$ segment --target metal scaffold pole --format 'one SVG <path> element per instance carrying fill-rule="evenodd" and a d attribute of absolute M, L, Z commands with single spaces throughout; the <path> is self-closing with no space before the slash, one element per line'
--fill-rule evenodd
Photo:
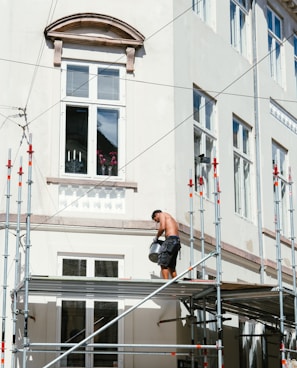
<path fill-rule="evenodd" d="M 201 257 L 204 258 L 205 252 L 205 243 L 204 224 L 204 197 L 203 190 L 204 182 L 203 178 L 201 174 L 199 174 L 199 180 L 198 184 L 199 186 L 200 206 L 200 230 L 201 236 L 200 234 L 201 250 Z M 202 265 L 202 279 L 206 279 L 206 275 L 205 264 L 204 262 Z"/>
<path fill-rule="evenodd" d="M 29 276 L 30 254 L 30 249 L 31 245 L 30 240 L 31 211 L 31 204 L 32 182 L 32 157 L 33 153 L 32 144 L 32 136 L 30 133 L 29 142 L 29 147 L 27 152 L 28 154 L 28 183 L 27 206 L 26 229 L 26 235 L 25 258 L 25 266 L 24 285 L 25 289 L 24 300 L 24 331 L 23 342 L 24 346 L 23 355 L 23 368 L 26 368 L 27 353 L 27 349 L 29 345 L 28 330 L 28 326 L 29 310 L 28 305 L 29 283 Z"/>
<path fill-rule="evenodd" d="M 8 261 L 8 246 L 9 224 L 10 200 L 10 191 L 11 169 L 12 165 L 11 164 L 11 150 L 9 149 L 8 153 L 7 176 L 7 182 L 6 205 L 6 211 L 5 234 L 4 252 L 3 277 L 3 294 L 2 296 L 3 300 L 2 307 L 2 328 L 1 351 L 1 367 L 5 367 L 5 338 L 6 318 L 7 290 L 7 283 Z"/>
<path fill-rule="evenodd" d="M 188 183 L 189 189 L 189 200 L 190 212 L 189 210 L 190 218 L 190 265 L 191 267 L 194 261 L 194 245 L 193 226 L 193 217 L 194 213 L 193 208 L 193 185 L 192 172 L 190 169 L 189 178 L 189 185 Z M 191 270 L 189 275 L 192 280 L 194 278 L 193 271 L 194 270 Z"/>
<path fill-rule="evenodd" d="M 297 351 L 297 344 L 296 346 L 297 336 L 297 303 L 296 282 L 296 265 L 295 248 L 295 244 L 294 223 L 294 217 L 293 212 L 294 214 L 293 203 L 293 195 L 292 190 L 293 180 L 292 182 L 291 168 L 289 171 L 289 183 L 288 181 L 289 189 L 289 200 L 290 210 L 289 208 L 290 216 L 290 231 L 291 233 L 290 238 L 291 242 L 292 264 L 292 281 L 293 285 L 294 301 L 294 310 L 295 332 L 295 348 Z"/>
<path fill-rule="evenodd" d="M 189 200 L 190 212 L 189 210 L 190 218 L 190 266 L 191 270 L 189 275 L 191 279 L 194 279 L 194 275 L 192 266 L 194 262 L 194 245 L 193 224 L 193 218 L 194 214 L 193 207 L 193 187 L 192 170 L 190 170 L 189 175 L 189 181 L 188 185 L 189 187 Z M 191 343 L 194 344 L 195 337 L 194 326 L 192 322 L 191 327 Z M 194 316 L 193 299 L 191 297 L 190 304 L 190 310 L 191 318 L 194 318 Z M 194 352 L 192 349 L 191 356 L 191 368 L 195 368 L 195 361 Z"/>
<path fill-rule="evenodd" d="M 203 260 L 205 253 L 205 244 L 204 221 L 204 195 L 203 190 L 204 182 L 203 177 L 201 173 L 201 159 L 200 157 L 199 170 L 199 175 L 198 182 L 200 202 L 200 231 L 201 257 Z M 206 310 L 205 299 L 204 297 L 203 310 L 203 341 L 206 346 L 207 341 L 207 337 L 206 318 Z M 206 347 L 203 351 L 203 366 L 206 367 L 208 366 L 208 359 L 207 355 L 208 353 Z M 204 261 L 202 264 L 202 279 L 206 279 L 206 266 Z"/>
<path fill-rule="evenodd" d="M 217 331 L 218 361 L 218 368 L 222 368 L 223 366 L 222 335 L 223 335 L 222 322 L 221 299 L 221 291 L 220 287 L 221 283 L 221 238 L 220 227 L 221 223 L 220 214 L 220 193 L 218 177 L 217 172 L 217 167 L 218 163 L 215 156 L 213 160 L 214 180 L 214 196 L 215 218 L 216 245 L 216 278 L 217 300 Z"/>
<path fill-rule="evenodd" d="M 12 348 L 12 353 L 14 354 L 12 358 L 12 368 L 16 367 L 17 352 L 16 343 L 16 333 L 17 311 L 17 288 L 19 281 L 19 274 L 20 266 L 19 261 L 20 256 L 19 252 L 20 240 L 20 223 L 21 209 L 22 179 L 23 172 L 22 167 L 22 158 L 20 158 L 20 166 L 18 174 L 19 175 L 18 184 L 18 189 L 17 212 L 17 217 L 16 234 L 15 257 L 15 273 L 14 288 L 11 294 L 12 298 L 13 312 L 12 310 L 13 318 L 13 325 Z"/>
<path fill-rule="evenodd" d="M 281 367 L 285 368 L 287 366 L 285 357 L 284 338 L 284 322 L 283 299 L 282 275 L 281 243 L 280 240 L 281 233 L 280 224 L 280 211 L 279 207 L 280 203 L 279 196 L 279 174 L 278 170 L 277 165 L 274 165 L 273 177 L 274 179 L 274 186 L 275 208 L 275 220 L 276 242 L 276 246 L 277 268 L 278 284 L 279 294 L 279 302 L 280 314 L 279 318 L 281 339 L 280 343 L 281 359 Z"/>

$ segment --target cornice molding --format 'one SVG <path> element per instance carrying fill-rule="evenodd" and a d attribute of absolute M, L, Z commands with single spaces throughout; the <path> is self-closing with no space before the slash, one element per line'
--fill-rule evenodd
<path fill-rule="evenodd" d="M 53 42 L 55 51 L 54 58 L 54 66 L 60 66 L 61 62 L 64 43 L 68 43 L 80 45 L 86 45 L 114 47 L 120 47 L 124 48 L 127 56 L 126 68 L 128 72 L 134 72 L 134 61 L 136 49 L 142 46 L 145 38 L 142 34 L 130 25 L 116 18 L 107 15 L 92 13 L 78 13 L 57 20 L 46 27 L 44 31 L 45 38 Z"/>

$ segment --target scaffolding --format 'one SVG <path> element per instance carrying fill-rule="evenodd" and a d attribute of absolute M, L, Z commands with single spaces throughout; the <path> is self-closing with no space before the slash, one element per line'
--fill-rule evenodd
<path fill-rule="evenodd" d="M 125 280 L 109 278 L 57 277 L 46 277 L 30 275 L 30 225 L 31 203 L 32 167 L 32 141 L 30 136 L 28 155 L 28 191 L 25 248 L 25 271 L 23 280 L 18 284 L 19 274 L 20 215 L 21 205 L 22 162 L 20 161 L 18 203 L 18 211 L 15 264 L 15 286 L 12 293 L 13 309 L 13 351 L 12 368 L 16 367 L 16 358 L 18 353 L 23 353 L 23 368 L 27 368 L 27 355 L 28 351 L 36 353 L 51 353 L 58 356 L 42 367 L 49 368 L 70 354 L 77 352 L 82 353 L 81 346 L 100 349 L 117 348 L 112 354 L 158 354 L 190 357 L 191 368 L 196 368 L 197 351 L 202 352 L 203 366 L 208 365 L 208 351 L 215 351 L 217 355 L 217 368 L 223 368 L 223 323 L 226 319 L 222 314 L 229 313 L 247 317 L 256 321 L 263 321 L 273 324 L 278 320 L 281 338 L 280 351 L 282 367 L 286 367 L 290 354 L 286 358 L 285 353 L 295 353 L 296 349 L 286 349 L 284 340 L 285 328 L 296 328 L 296 280 L 295 250 L 293 226 L 293 202 L 290 203 L 293 291 L 283 288 L 282 281 L 281 246 L 279 216 L 279 199 L 276 189 L 275 194 L 276 242 L 278 273 L 278 285 L 227 283 L 222 281 L 221 219 L 220 214 L 220 188 L 217 170 L 218 163 L 215 157 L 212 162 L 213 170 L 215 231 L 216 237 L 215 250 L 205 256 L 204 236 L 203 177 L 199 174 L 200 214 L 201 235 L 200 240 L 202 258 L 198 262 L 194 262 L 193 207 L 193 181 L 190 174 L 189 184 L 190 210 L 190 266 L 173 279 L 168 280 Z M 29 308 L 29 292 L 33 295 L 54 295 L 58 293 L 76 292 L 80 290 L 87 290 L 95 295 L 108 296 L 113 289 L 119 297 L 143 298 L 143 299 L 78 343 L 30 343 L 28 330 Z M 152 298 L 171 299 L 177 299 L 185 306 L 189 313 L 188 319 L 191 325 L 191 344 L 95 344 L 88 341 L 122 319 L 146 302 Z M 17 299 L 22 294 L 24 298 L 24 324 L 23 347 L 18 347 L 16 343 L 15 330 L 17 315 Z M 216 280 L 206 280 L 205 263 L 212 257 L 216 257 Z M 215 344 L 207 344 L 206 327 L 209 322 L 215 322 L 217 337 Z M 203 328 L 203 344 L 196 344 L 194 336 L 194 326 L 200 324 Z M 4 362 L 5 325 L 6 313 L 4 309 L 2 319 L 2 358 Z M 202 279 L 194 279 L 193 272 L 198 266 L 202 266 Z M 203 320 L 199 322 L 195 316 L 195 310 L 201 310 L 203 314 Z M 278 172 L 276 166 L 273 173 L 275 187 L 278 187 Z M 215 319 L 206 321 L 206 312 L 215 315 Z M 292 181 L 289 179 L 290 198 L 292 202 Z M 159 320 L 158 324 L 177 320 Z M 92 354 L 102 354 L 106 351 L 93 351 Z M 182 277 L 190 273 L 190 280 Z M 3 259 L 7 260 L 7 250 Z M 165 351 L 153 351 L 157 348 Z M 7 200 L 10 193 L 7 189 Z M 9 228 L 8 220 L 5 228 Z M 10 209 L 7 208 L 7 217 Z"/>

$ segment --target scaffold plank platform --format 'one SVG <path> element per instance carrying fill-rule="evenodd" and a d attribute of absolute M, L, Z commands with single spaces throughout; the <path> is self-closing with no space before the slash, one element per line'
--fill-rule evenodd
<path fill-rule="evenodd" d="M 29 282 L 29 295 L 55 296 L 72 294 L 78 296 L 110 297 L 112 295 L 119 299 L 140 299 L 148 295 L 161 286 L 166 284 L 167 280 L 159 279 L 140 280 L 136 279 L 106 278 L 93 278 L 72 276 L 63 276 L 59 277 L 51 276 L 31 276 Z M 278 326 L 279 320 L 279 308 L 280 304 L 278 287 L 274 285 L 222 282 L 220 286 L 221 290 L 221 294 L 222 312 L 235 314 L 247 318 L 272 324 Z M 171 300 L 180 300 L 187 301 L 192 298 L 197 309 L 206 307 L 208 311 L 216 313 L 216 289 L 218 285 L 215 280 L 207 280 L 197 279 L 193 280 L 183 279 L 169 285 L 158 293 L 153 298 Z M 293 328 L 295 326 L 294 307 L 294 293 L 290 290 L 283 287 L 283 305 L 286 325 Z M 24 293 L 24 283 L 21 283 L 18 288 L 18 293 Z"/>

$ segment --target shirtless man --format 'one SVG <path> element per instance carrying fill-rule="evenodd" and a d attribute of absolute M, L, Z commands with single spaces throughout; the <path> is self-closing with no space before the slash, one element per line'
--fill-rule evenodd
<path fill-rule="evenodd" d="M 156 237 L 154 238 L 154 242 L 158 242 L 158 238 L 165 232 L 165 241 L 161 244 L 160 252 L 158 258 L 158 264 L 161 268 L 161 273 L 164 279 L 169 279 L 169 273 L 172 278 L 176 277 L 176 261 L 179 249 L 180 249 L 180 240 L 178 234 L 178 225 L 174 218 L 169 214 L 160 210 L 155 210 L 152 214 L 152 218 L 155 222 L 159 223 L 158 231 Z"/>

